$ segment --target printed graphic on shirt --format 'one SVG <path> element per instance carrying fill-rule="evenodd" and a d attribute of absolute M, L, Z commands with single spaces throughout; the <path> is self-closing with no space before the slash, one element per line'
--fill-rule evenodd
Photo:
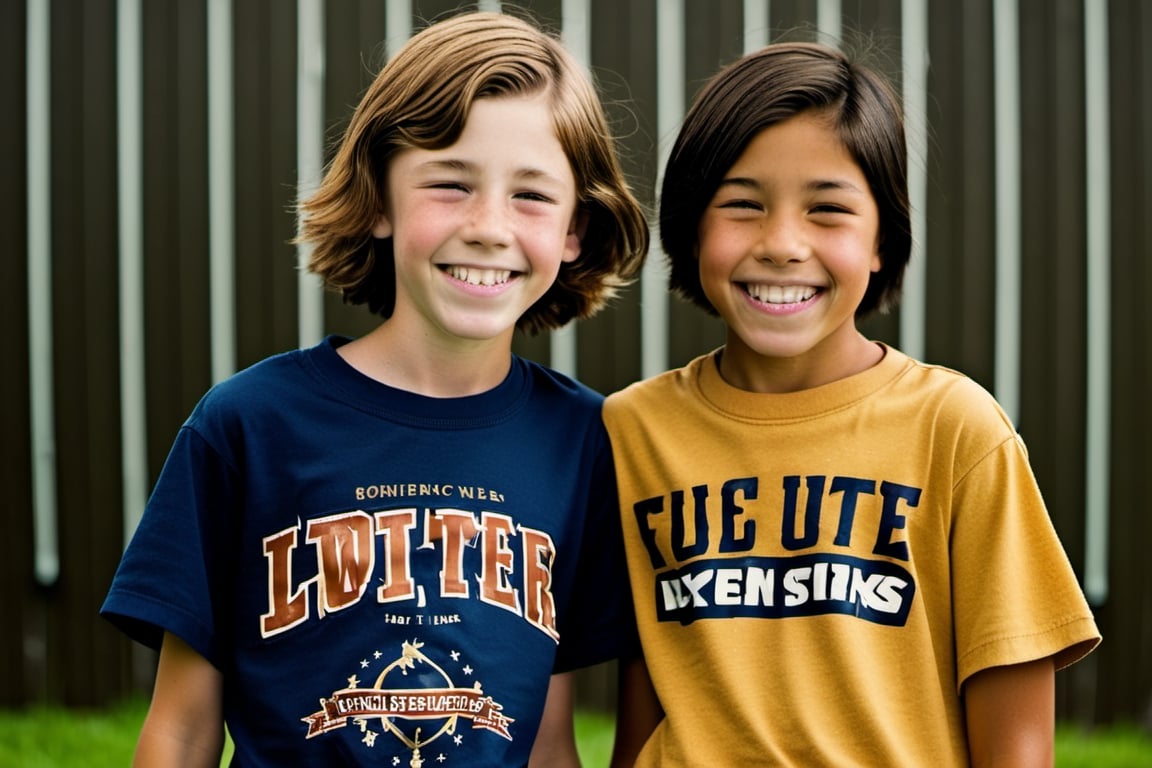
<path fill-rule="evenodd" d="M 911 556 L 904 532 L 908 515 L 920 504 L 921 489 L 892 482 L 843 477 L 793 475 L 782 478 L 782 503 L 776 510 L 761 502 L 759 477 L 732 478 L 715 488 L 705 484 L 642 500 L 632 505 L 638 531 L 655 572 L 653 597 L 658 620 L 688 624 L 697 620 L 742 617 L 777 619 L 839 613 L 883 625 L 904 626 L 917 588 L 904 563 Z M 751 554 L 753 549 L 773 555 Z"/>
<path fill-rule="evenodd" d="M 348 677 L 346 685 L 320 700 L 321 709 L 303 718 L 309 739 L 347 728 L 358 730 L 360 748 L 390 754 L 392 765 L 402 765 L 402 754 L 411 768 L 418 768 L 429 760 L 438 765 L 451 765 L 452 751 L 464 745 L 467 738 L 465 728 L 470 722 L 471 729 L 491 732 L 511 741 L 509 726 L 515 720 L 504 714 L 502 705 L 484 692 L 481 682 L 477 679 L 469 685 L 457 685 L 442 665 L 422 652 L 423 644 L 417 639 L 402 642 L 398 657 L 378 650 L 359 662 L 357 672 Z M 449 659 L 440 661 L 460 676 L 471 678 L 476 672 L 458 651 L 452 651 Z"/>
<path fill-rule="evenodd" d="M 355 510 L 303 521 L 263 538 L 263 549 L 267 570 L 268 609 L 259 619 L 263 638 L 291 631 L 332 612 L 344 610 L 367 600 L 390 607 L 398 622 L 416 626 L 451 621 L 452 613 L 441 609 L 427 615 L 420 610 L 434 600 L 441 608 L 455 600 L 473 600 L 514 614 L 555 642 L 559 642 L 551 574 L 557 551 L 549 533 L 519 524 L 509 515 L 493 511 L 476 512 L 464 509 L 407 507 L 370 512 Z M 420 557 L 422 568 L 415 565 L 414 558 Z"/>

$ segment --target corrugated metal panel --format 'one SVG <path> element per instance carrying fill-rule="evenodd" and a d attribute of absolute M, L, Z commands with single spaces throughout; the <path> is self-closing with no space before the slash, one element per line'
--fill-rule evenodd
<path fill-rule="evenodd" d="M 316 3 L 324 18 L 310 31 L 274 0 L 152 0 L 140 4 L 141 123 L 138 170 L 116 148 L 131 135 L 111 104 L 130 104 L 132 74 L 117 70 L 117 0 L 52 0 L 49 87 L 49 178 L 51 215 L 51 323 L 36 324 L 28 294 L 30 234 L 25 120 L 37 94 L 27 92 L 27 9 L 39 1 L 0 4 L 0 65 L 17 76 L 0 81 L 0 95 L 16 118 L 0 124 L 0 217 L 14 257 L 1 262 L 0 315 L 10 333 L 11 361 L 2 391 L 6 539 L 2 572 L 18 595 L 0 632 L 0 702 L 97 703 L 144 685 L 152 663 L 94 617 L 123 542 L 121 519 L 135 472 L 153 482 L 177 427 L 214 377 L 299 343 L 301 305 L 291 211 L 301 167 L 313 167 L 317 127 L 297 110 L 318 98 L 324 149 L 338 138 L 358 97 L 389 52 L 413 29 L 458 7 L 454 0 Z M 922 258 L 906 309 L 867 322 L 866 332 L 885 341 L 923 344 L 925 359 L 959 368 L 991 389 L 1019 393 L 1017 420 L 1074 566 L 1085 570 L 1086 509 L 1108 499 L 1099 617 L 1107 640 L 1099 652 L 1060 676 L 1060 713 L 1086 722 L 1139 718 L 1152 691 L 1152 577 L 1141 565 L 1152 528 L 1144 482 L 1151 469 L 1152 322 L 1145 299 L 1152 291 L 1152 58 L 1145 51 L 1152 15 L 1140 0 L 1018 0 L 1011 18 L 991 1 L 958 3 L 870 0 L 726 0 L 695 2 L 589 0 L 587 57 L 620 138 L 626 172 L 653 211 L 660 143 L 671 139 L 677 120 L 660 116 L 661 104 L 681 110 L 707 77 L 755 40 L 817 37 L 819 28 L 853 43 L 863 35 L 889 53 L 881 64 L 898 82 L 927 62 L 927 94 L 907 92 L 909 104 L 921 104 L 928 134 L 911 165 L 926 173 L 916 235 Z M 634 284 L 612 307 L 576 329 L 575 364 L 578 376 L 605 393 L 641 377 L 646 323 L 667 321 L 653 358 L 674 366 L 723 342 L 721 325 L 673 297 L 643 321 L 642 287 Z M 33 554 L 32 353 L 34 339 L 46 339 L 56 385 L 40 400 L 50 406 L 59 577 L 49 590 L 37 585 Z M 144 467 L 125 466 L 141 460 L 120 417 L 135 368 L 116 365 L 121 349 L 135 345 L 117 326 L 130 292 L 117 281 L 136 219 L 116 201 L 130 199 L 133 172 L 139 172 L 143 297 L 143 365 Z M 360 335 L 374 325 L 374 318 L 328 293 L 307 328 Z M 1088 79 L 1093 52 L 1085 9 L 1106 11 L 1107 93 Z M 1107 104 L 1109 147 L 1104 162 L 1088 143 L 1093 104 Z M 1101 194 L 1088 182 L 1103 170 L 1110 199 L 1104 241 L 1089 214 Z M 324 53 L 304 74 L 310 89 L 300 92 L 298 41 L 303 30 Z M 528 14 L 560 29 L 566 12 L 561 0 L 528 3 Z M 516 341 L 517 351 L 548 362 L 557 351 L 547 336 Z M 663 258 L 654 250 L 649 290 L 662 287 Z M 588 700 L 611 702 L 602 676 Z M 925 21 L 926 42 L 902 26 Z M 1104 462 L 1088 446 L 1090 437 L 1109 449 Z M 1105 351 L 1093 336 L 1103 326 L 1111 339 Z M 672 39 L 660 41 L 661 20 L 671 20 Z M 1105 483 L 1093 492 L 1086 467 Z M 1018 244 L 1019 262 L 1004 262 Z"/>
<path fill-rule="evenodd" d="M 0 79 L 0 102 L 9 106 L 9 119 L 0 122 L 0 227 L 5 234 L 6 258 L 0 258 L 0 324 L 4 328 L 9 349 L 4 376 L 0 376 L 0 463 L 0 483 L 7 491 L 0 502 L 0 516 L 9 532 L 0 554 L 0 575 L 10 590 L 9 616 L 5 624 L 9 629 L 0 631 L 0 680 L 9 681 L 0 686 L 0 705 L 12 707 L 43 691 L 31 690 L 25 683 L 25 668 L 44 665 L 26 661 L 25 627 L 38 627 L 38 599 L 35 577 L 33 524 L 34 512 L 30 371 L 29 301 L 28 294 L 29 246 L 27 148 L 28 19 L 24 3 L 0 4 L 0 65 L 8 75 Z"/>

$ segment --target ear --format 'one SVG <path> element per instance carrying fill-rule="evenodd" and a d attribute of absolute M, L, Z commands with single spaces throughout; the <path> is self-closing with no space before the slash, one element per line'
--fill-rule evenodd
<path fill-rule="evenodd" d="M 377 239 L 385 239 L 392 236 L 393 232 L 393 228 L 387 215 L 381 213 L 375 223 L 371 231 L 373 237 Z"/>
<path fill-rule="evenodd" d="M 568 263 L 576 261 L 582 251 L 582 242 L 588 227 L 590 216 L 588 211 L 578 207 L 573 215 L 565 240 L 562 261 Z"/>

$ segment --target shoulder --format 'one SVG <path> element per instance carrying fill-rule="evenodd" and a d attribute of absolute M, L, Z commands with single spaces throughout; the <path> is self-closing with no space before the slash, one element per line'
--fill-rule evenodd
<path fill-rule="evenodd" d="M 606 398 L 604 408 L 606 417 L 610 414 L 614 416 L 626 411 L 656 407 L 667 407 L 671 405 L 671 399 L 679 397 L 692 390 L 694 382 L 698 379 L 702 368 L 711 357 L 711 353 L 699 357 L 682 366 L 633 383 L 611 394 Z"/>
<path fill-rule="evenodd" d="M 198 402 L 187 422 L 188 426 L 223 426 L 230 422 L 247 419 L 272 410 L 282 411 L 302 392 L 311 392 L 310 379 L 305 369 L 307 357 L 312 350 L 293 350 L 268 357 L 213 385 Z"/>
<path fill-rule="evenodd" d="M 884 396 L 885 406 L 879 409 L 891 423 L 902 425 L 928 439 L 939 449 L 948 448 L 960 464 L 975 464 L 1001 446 L 1021 442 L 1015 426 L 992 394 L 978 382 L 961 372 L 945 366 L 926 363 L 909 358 L 901 374 L 892 381 Z"/>
<path fill-rule="evenodd" d="M 932 407 L 941 417 L 954 419 L 973 426 L 980 425 L 988 429 L 1015 431 L 1009 418 L 995 398 L 984 386 L 960 371 L 941 365 L 928 363 L 908 358 L 909 363 L 895 388 L 895 392 L 906 392 Z"/>
<path fill-rule="evenodd" d="M 273 355 L 237 372 L 213 386 L 205 396 L 205 400 L 215 404 L 224 404 L 234 401 L 243 401 L 252 398 L 268 387 L 278 388 L 290 381 L 297 379 L 302 371 L 301 365 L 305 350 L 294 350 Z"/>
<path fill-rule="evenodd" d="M 599 412 L 604 400 L 604 396 L 589 386 L 565 374 L 537 362 L 517 357 L 514 362 L 523 368 L 526 378 L 531 384 L 533 396 L 569 406 L 581 410 L 589 410 Z"/>

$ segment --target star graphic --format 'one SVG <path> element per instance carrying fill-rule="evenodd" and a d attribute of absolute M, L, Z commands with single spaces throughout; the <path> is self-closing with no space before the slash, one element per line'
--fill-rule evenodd
<path fill-rule="evenodd" d="M 377 660 L 381 658 L 382 654 L 383 653 L 378 650 L 376 651 L 375 651 L 373 655 L 376 660 L 377 658 Z"/>
<path fill-rule="evenodd" d="M 442 753 L 440 753 L 436 759 L 437 759 L 437 761 L 442 763 L 446 761 L 447 760 L 446 756 Z"/>
<path fill-rule="evenodd" d="M 355 688 L 359 686 L 359 681 L 356 675 L 354 674 L 347 679 L 349 689 L 350 688 Z"/>
<path fill-rule="evenodd" d="M 362 741 L 369 747 L 373 747 L 376 739 L 377 733 L 373 731 L 366 731 L 364 737 Z"/>
<path fill-rule="evenodd" d="M 460 652 L 456 650 L 451 650 L 450 655 L 453 661 L 458 661 L 460 656 Z"/>
<path fill-rule="evenodd" d="M 400 764 L 400 759 L 398 756 L 394 756 L 392 760 L 392 765 L 396 766 Z"/>
<path fill-rule="evenodd" d="M 474 671 L 472 667 L 467 664 L 463 667 L 462 671 L 467 675 L 472 675 L 473 671 Z"/>
<path fill-rule="evenodd" d="M 363 659 L 360 663 L 362 669 L 367 667 L 369 666 L 369 662 L 367 659 Z"/>
<path fill-rule="evenodd" d="M 458 746 L 462 744 L 462 735 L 460 734 L 456 734 L 453 738 L 454 743 Z"/>

